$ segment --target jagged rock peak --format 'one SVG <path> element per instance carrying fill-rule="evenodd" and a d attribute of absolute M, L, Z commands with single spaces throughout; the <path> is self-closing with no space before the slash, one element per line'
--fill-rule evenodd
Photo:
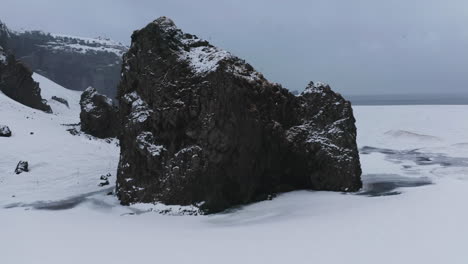
<path fill-rule="evenodd" d="M 199 38 L 195 35 L 185 33 L 177 27 L 173 21 L 166 17 L 161 17 L 149 24 L 144 28 L 135 32 L 132 38 L 132 44 L 145 42 L 142 39 L 149 35 L 151 35 L 160 40 L 156 43 L 163 45 L 167 45 L 170 49 L 163 47 L 157 47 L 149 48 L 148 53 L 157 52 L 158 49 L 165 49 L 165 52 L 169 52 L 172 59 L 182 62 L 190 69 L 193 75 L 204 76 L 221 68 L 226 71 L 231 71 L 237 76 L 252 81 L 262 82 L 266 81 L 262 74 L 254 70 L 252 66 L 241 59 L 224 50 L 214 46 L 204 39 Z M 127 61 L 124 56 L 124 70 L 128 70 L 131 66 L 125 63 Z M 148 47 L 144 48 L 140 46 L 146 51 Z"/>
<path fill-rule="evenodd" d="M 174 30 L 178 29 L 173 20 L 165 16 L 162 16 L 152 22 L 157 25 L 161 28 L 167 30 Z"/>

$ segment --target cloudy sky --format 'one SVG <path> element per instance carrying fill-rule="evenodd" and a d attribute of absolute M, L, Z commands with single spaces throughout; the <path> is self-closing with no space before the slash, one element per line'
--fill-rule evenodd
<path fill-rule="evenodd" d="M 369 94 L 440 93 L 468 93 L 468 1 L 464 0 L 256 0 L 233 1 L 212 0 L 1 0 L 0 19 L 14 29 L 39 29 L 50 32 L 84 36 L 105 36 L 129 44 L 131 32 L 164 15 L 171 17 L 180 28 L 187 32 L 198 35 L 248 61 L 268 78 L 292 90 L 302 90 L 309 80 L 323 81 L 331 84 L 334 89 L 344 94 L 354 95 Z"/>

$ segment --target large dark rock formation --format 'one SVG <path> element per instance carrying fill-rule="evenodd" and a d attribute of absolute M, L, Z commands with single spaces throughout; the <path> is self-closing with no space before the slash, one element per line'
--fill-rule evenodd
<path fill-rule="evenodd" d="M 118 121 L 118 109 L 113 105 L 112 100 L 105 96 L 100 94 L 94 88 L 90 87 L 82 93 L 80 101 L 81 110 L 80 117 L 82 131 L 91 135 L 101 138 L 116 137 L 118 133 L 119 122 Z"/>
<path fill-rule="evenodd" d="M 53 112 L 52 111 L 46 100 L 42 99 L 41 94 L 41 90 L 38 83 L 33 80 L 31 70 L 21 62 L 17 61 L 13 55 L 7 55 L 0 46 L 0 90 L 6 95 L 16 101 L 27 106 L 50 113 Z"/>
<path fill-rule="evenodd" d="M 70 89 L 83 91 L 90 86 L 95 87 L 99 92 L 114 98 L 116 94 L 117 86 L 120 79 L 120 72 L 123 53 L 127 51 L 128 47 L 120 43 L 101 38 L 87 38 L 52 34 L 39 31 L 31 31 L 17 32 L 10 30 L 0 21 L 0 42 L 6 49 L 11 51 L 16 57 L 34 71 L 39 73 L 61 85 Z"/>
<path fill-rule="evenodd" d="M 168 204 L 192 205 L 199 206 L 205 214 L 220 211 L 231 206 L 264 199 L 275 193 L 299 189 L 342 191 L 356 191 L 361 188 L 361 172 L 356 140 L 356 127 L 350 103 L 334 92 L 327 85 L 311 83 L 301 95 L 295 96 L 279 85 L 271 83 L 244 61 L 190 34 L 185 34 L 169 19 L 162 17 L 132 35 L 132 47 L 125 55 L 119 92 L 120 112 L 122 125 L 121 142 L 121 156 L 118 170 L 117 191 L 122 204 L 138 202 L 160 202 Z"/>

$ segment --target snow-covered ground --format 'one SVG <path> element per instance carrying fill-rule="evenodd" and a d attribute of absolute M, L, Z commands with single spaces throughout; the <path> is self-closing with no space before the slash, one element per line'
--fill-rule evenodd
<path fill-rule="evenodd" d="M 324 192 L 300 191 L 283 194 L 275 199 L 237 208 L 221 214 L 206 216 L 176 216 L 178 208 L 174 206 L 171 214 L 163 215 L 152 212 L 162 207 L 137 205 L 130 207 L 120 206 L 114 196 L 105 194 L 112 190 L 118 159 L 118 148 L 115 142 L 92 139 L 84 135 L 72 136 L 62 124 L 78 123 L 79 105 L 79 93 L 62 88 L 39 75 L 35 75 L 43 90 L 43 97 L 49 100 L 55 114 L 50 115 L 22 106 L 0 93 L 0 124 L 9 125 L 14 136 L 0 139 L 0 263 L 244 263 L 467 263 L 468 217 L 466 206 L 468 197 L 468 106 L 354 106 L 358 129 L 358 135 L 365 186 L 362 192 L 355 194 Z M 12 172 L 19 160 L 29 160 L 31 171 L 17 175 Z M 98 187 L 100 174 L 112 173 L 110 186 Z M 71 108 L 49 99 L 53 95 L 67 99 Z"/>

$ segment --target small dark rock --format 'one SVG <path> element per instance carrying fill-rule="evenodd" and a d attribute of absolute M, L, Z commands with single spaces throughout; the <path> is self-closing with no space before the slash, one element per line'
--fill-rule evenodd
<path fill-rule="evenodd" d="M 10 137 L 12 135 L 11 131 L 8 126 L 2 125 L 0 125 L 0 137 Z"/>
<path fill-rule="evenodd" d="M 102 187 L 110 184 L 108 180 L 107 180 L 105 181 L 104 181 L 98 184 L 100 185 L 97 186 Z"/>
<path fill-rule="evenodd" d="M 51 99 L 61 103 L 67 106 L 68 108 L 69 106 L 68 101 L 66 99 L 55 96 L 52 96 Z"/>
<path fill-rule="evenodd" d="M 34 132 L 30 132 L 30 135 L 34 135 Z"/>
<path fill-rule="evenodd" d="M 16 167 L 15 172 L 17 174 L 19 174 L 23 172 L 28 172 L 29 170 L 28 166 L 28 162 L 26 161 L 19 161 L 19 162 Z"/>
<path fill-rule="evenodd" d="M 101 180 L 107 181 L 108 179 L 108 177 L 104 175 L 101 175 L 100 177 L 100 181 Z"/>
<path fill-rule="evenodd" d="M 66 130 L 68 131 L 68 132 L 73 135 L 78 135 L 81 133 L 75 128 L 71 128 Z"/>

